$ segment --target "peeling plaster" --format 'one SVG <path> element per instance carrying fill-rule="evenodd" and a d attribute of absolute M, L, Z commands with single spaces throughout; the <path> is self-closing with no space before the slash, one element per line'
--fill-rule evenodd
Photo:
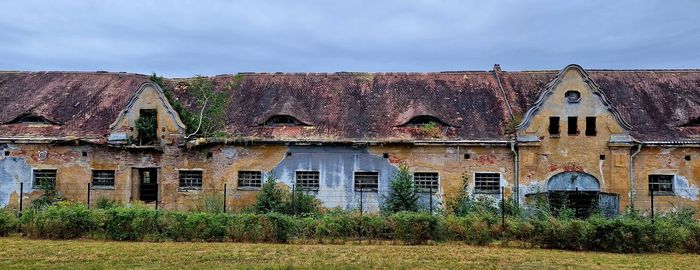
<path fill-rule="evenodd" d="M 693 201 L 697 201 L 700 191 L 698 187 L 690 183 L 689 183 L 688 179 L 679 175 L 674 176 L 674 193 L 678 196 L 682 198 L 689 199 Z"/>
<path fill-rule="evenodd" d="M 8 205 L 13 194 L 20 194 L 20 183 L 24 183 L 24 191 L 27 192 L 32 190 L 32 181 L 31 177 L 32 171 L 32 167 L 24 159 L 16 157 L 7 157 L 0 160 L 0 207 L 4 207 Z"/>

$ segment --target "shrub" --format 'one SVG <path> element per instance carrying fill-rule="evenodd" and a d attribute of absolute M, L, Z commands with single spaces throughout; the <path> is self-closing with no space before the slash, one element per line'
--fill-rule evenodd
<path fill-rule="evenodd" d="M 121 204 L 115 200 L 104 197 L 98 197 L 95 203 L 96 208 L 99 209 L 109 209 L 119 207 Z"/>
<path fill-rule="evenodd" d="M 265 182 L 262 186 L 261 190 L 258 194 L 254 206 L 254 212 L 259 213 L 280 212 L 284 212 L 284 192 L 277 184 L 277 180 L 272 173 L 269 173 Z"/>
<path fill-rule="evenodd" d="M 56 239 L 66 239 L 77 238 L 82 236 L 96 227 L 100 222 L 93 217 L 93 212 L 84 205 L 65 202 L 50 206 L 42 210 L 33 209 L 24 213 L 21 218 L 21 222 L 25 231 L 29 236 Z"/>
<path fill-rule="evenodd" d="M 19 221 L 15 213 L 14 213 L 8 209 L 0 209 L 0 236 L 6 236 L 11 233 L 16 231 Z"/>
<path fill-rule="evenodd" d="M 162 230 L 158 225 L 158 221 L 160 213 L 156 211 L 140 206 L 135 206 L 131 207 L 116 207 L 110 208 L 105 211 L 104 226 L 105 233 L 109 239 L 116 240 L 143 240 L 146 235 L 153 235 L 160 239 L 159 235 Z"/>
<path fill-rule="evenodd" d="M 396 173 L 395 172 L 390 182 L 390 189 L 389 194 L 385 197 L 383 206 L 385 211 L 391 213 L 395 213 L 403 211 L 419 211 L 419 206 L 418 201 L 419 197 L 416 191 L 412 175 L 409 169 L 406 165 L 401 165 Z"/>
<path fill-rule="evenodd" d="M 409 245 L 423 244 L 430 240 L 438 240 L 439 236 L 439 225 L 438 218 L 428 213 L 422 212 L 417 213 L 404 211 L 395 214 L 389 217 L 390 222 L 394 233 L 393 237 Z"/>

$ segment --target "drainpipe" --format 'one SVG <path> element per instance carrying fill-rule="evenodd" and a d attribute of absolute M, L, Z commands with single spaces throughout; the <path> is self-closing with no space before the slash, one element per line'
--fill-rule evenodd
<path fill-rule="evenodd" d="M 636 193 L 634 185 L 635 184 L 634 169 L 634 159 L 637 154 L 641 151 L 642 146 L 641 142 L 640 144 L 637 144 L 637 148 L 635 152 L 631 154 L 630 159 L 630 205 L 633 209 L 634 207 L 634 201 L 636 197 Z"/>
<path fill-rule="evenodd" d="M 513 152 L 514 158 L 514 193 L 517 205 L 518 204 L 520 204 L 519 199 L 519 158 L 518 153 L 515 147 L 516 147 L 515 142 L 511 142 L 511 151 Z"/>

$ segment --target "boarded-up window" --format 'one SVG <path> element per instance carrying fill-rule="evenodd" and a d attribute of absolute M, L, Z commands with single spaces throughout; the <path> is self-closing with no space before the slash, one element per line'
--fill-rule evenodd
<path fill-rule="evenodd" d="M 570 135 L 578 135 L 578 129 L 577 125 L 578 117 L 568 117 L 567 122 L 567 126 L 568 126 L 567 130 L 567 134 Z"/>
<path fill-rule="evenodd" d="M 500 193 L 500 173 L 475 173 L 475 193 Z"/>
<path fill-rule="evenodd" d="M 415 188 L 420 192 L 437 192 L 439 187 L 439 176 L 437 172 L 414 172 L 414 180 Z"/>
<path fill-rule="evenodd" d="M 550 135 L 559 135 L 560 133 L 560 126 L 559 121 L 560 123 L 560 118 L 555 116 L 551 116 L 549 120 L 549 126 L 548 130 Z"/>
<path fill-rule="evenodd" d="M 658 192 L 660 194 L 667 193 L 673 193 L 673 175 L 649 175 L 649 190 L 654 192 Z"/>
<path fill-rule="evenodd" d="M 355 191 L 367 191 L 371 192 L 378 191 L 379 179 L 378 172 L 354 172 L 354 187 Z"/>
<path fill-rule="evenodd" d="M 256 189 L 262 187 L 262 172 L 258 171 L 238 171 L 238 188 L 245 189 Z"/>
<path fill-rule="evenodd" d="M 202 187 L 203 172 L 200 170 L 179 170 L 179 190 L 183 191 L 190 190 L 200 190 Z"/>
<path fill-rule="evenodd" d="M 113 170 L 93 170 L 92 173 L 92 186 L 101 187 L 114 187 L 115 181 L 115 171 Z"/>
<path fill-rule="evenodd" d="M 57 169 L 35 169 L 33 172 L 33 185 L 35 189 L 39 189 L 50 188 L 54 187 L 56 183 Z"/>
<path fill-rule="evenodd" d="M 586 128 L 585 135 L 588 136 L 596 136 L 596 117 L 586 117 Z"/>
<path fill-rule="evenodd" d="M 295 184 L 297 188 L 304 190 L 311 190 L 315 191 L 319 190 L 320 184 L 320 175 L 319 171 L 296 171 L 296 182 Z"/>

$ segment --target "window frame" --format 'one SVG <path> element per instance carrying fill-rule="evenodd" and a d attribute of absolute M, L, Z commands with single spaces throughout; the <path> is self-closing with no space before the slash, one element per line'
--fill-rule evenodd
<path fill-rule="evenodd" d="M 102 169 L 92 169 L 91 188 L 96 189 L 114 189 L 116 184 L 116 170 Z M 112 178 L 111 184 L 105 184 L 101 183 L 97 185 L 95 181 L 96 177 L 96 173 L 106 173 L 111 173 L 111 180 Z M 104 179 L 109 179 L 108 177 Z"/>
<path fill-rule="evenodd" d="M 178 191 L 180 192 L 195 191 L 199 191 L 203 189 L 204 175 L 204 170 L 200 169 L 178 169 Z M 183 185 L 183 173 L 199 173 L 200 177 L 199 184 L 191 184 L 196 182 L 193 182 L 189 185 Z"/>
<path fill-rule="evenodd" d="M 502 173 L 498 172 L 474 172 L 473 176 L 474 182 L 474 184 L 473 193 L 478 194 L 500 194 L 501 192 L 501 183 Z M 495 175 L 497 176 L 496 183 L 497 188 L 488 190 L 484 189 L 479 189 L 477 183 L 477 176 L 480 174 L 490 174 Z M 481 176 L 484 177 L 490 177 L 488 176 Z M 494 176 L 490 176 L 491 178 Z"/>
<path fill-rule="evenodd" d="M 673 174 L 649 174 L 647 180 L 648 178 L 648 189 L 650 194 L 652 190 L 653 190 L 654 195 L 657 196 L 674 196 L 675 194 L 675 184 L 674 186 L 675 175 Z M 668 183 L 662 183 L 658 182 L 652 183 L 652 178 L 654 177 L 670 177 L 670 182 Z M 670 187 L 667 191 L 666 189 L 662 190 L 659 189 L 655 190 L 651 187 L 655 186 L 659 187 L 663 185 L 670 185 Z"/>
<path fill-rule="evenodd" d="M 259 190 L 261 189 L 264 182 L 264 174 L 262 171 L 246 170 L 241 170 L 237 171 L 237 189 L 240 190 Z M 259 185 L 251 185 L 250 183 L 251 179 L 246 179 L 246 181 L 250 184 L 246 185 L 242 185 L 242 180 L 241 176 L 242 172 L 243 174 L 250 173 L 255 174 L 259 174 Z M 255 178 L 251 180 L 255 181 Z"/>
<path fill-rule="evenodd" d="M 593 116 L 587 116 L 585 119 L 586 122 L 585 133 L 586 136 L 597 136 L 597 117 Z M 592 131 L 591 129 L 588 129 L 592 127 Z"/>
<path fill-rule="evenodd" d="M 570 136 L 575 136 L 579 135 L 578 122 L 578 116 L 568 116 L 567 119 L 567 135 Z"/>
<path fill-rule="evenodd" d="M 37 190 L 43 190 L 42 186 L 41 186 L 37 180 L 37 172 L 53 172 L 53 179 L 52 183 L 54 188 L 56 187 L 58 178 L 58 169 L 54 168 L 33 168 L 32 171 L 32 189 Z"/>
<path fill-rule="evenodd" d="M 296 170 L 295 172 L 294 185 L 295 189 L 300 189 L 303 191 L 315 191 L 315 192 L 320 190 L 321 176 L 320 171 L 316 170 Z M 317 179 L 316 184 L 315 186 L 309 186 L 308 184 L 304 184 L 300 185 L 299 179 L 299 175 L 302 174 L 306 174 L 308 173 L 317 175 Z"/>
<path fill-rule="evenodd" d="M 559 137 L 561 133 L 561 126 L 560 121 L 561 123 L 561 117 L 557 116 L 550 116 L 549 119 L 548 128 L 548 132 L 551 137 Z M 557 128 L 556 129 L 556 130 L 553 129 Z"/>
<path fill-rule="evenodd" d="M 359 170 L 353 172 L 353 190 L 356 192 L 379 192 L 380 180 L 380 175 L 379 171 L 367 171 Z M 376 184 L 375 182 L 376 187 L 363 188 L 359 188 L 358 185 L 358 173 L 363 174 L 375 174 L 376 176 Z M 363 185 L 367 185 L 365 182 Z"/>
<path fill-rule="evenodd" d="M 424 187 L 426 186 L 419 186 L 417 181 L 416 178 L 416 174 L 434 174 L 436 175 L 435 184 L 435 188 L 433 189 L 433 193 L 437 193 L 439 191 L 440 185 L 440 176 L 439 172 L 432 171 L 417 171 L 412 173 L 414 187 L 417 192 L 420 193 L 430 193 L 430 186 Z M 425 180 L 420 180 L 423 181 L 427 181 Z"/>

